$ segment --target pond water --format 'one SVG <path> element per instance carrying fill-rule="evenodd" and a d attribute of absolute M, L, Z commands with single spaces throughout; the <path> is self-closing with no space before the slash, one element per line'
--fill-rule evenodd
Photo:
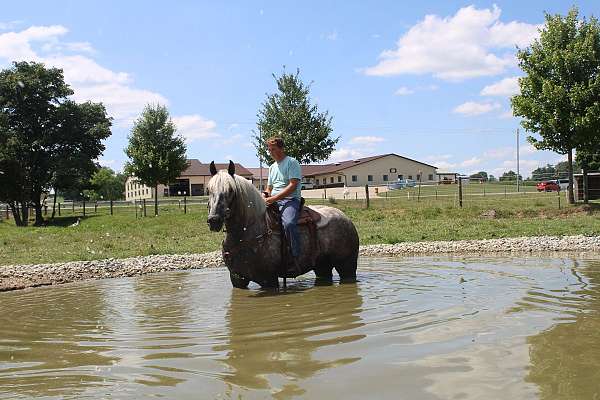
<path fill-rule="evenodd" d="M 414 399 L 600 399 L 600 262 L 589 258 L 549 257 L 507 258 L 457 257 L 361 258 L 357 284 L 316 286 L 311 276 L 292 282 L 285 293 L 273 294 L 253 288 L 246 291 L 231 288 L 224 268 L 167 273 L 134 278 L 94 281 L 0 294 L 0 399 L 30 398 L 85 399 L 161 397 L 181 399 L 244 398 L 275 398 Z"/>

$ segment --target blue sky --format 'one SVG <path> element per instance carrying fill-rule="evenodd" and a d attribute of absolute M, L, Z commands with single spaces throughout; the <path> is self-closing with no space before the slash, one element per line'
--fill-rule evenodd
<path fill-rule="evenodd" d="M 180 131 L 188 140 L 188 156 L 204 162 L 234 160 L 250 167 L 259 165 L 249 139 L 256 122 L 256 114 L 267 93 L 276 89 L 271 74 L 299 68 L 304 79 L 312 82 L 312 99 L 333 115 L 334 135 L 342 137 L 332 161 L 391 152 L 431 163 L 445 170 L 467 173 L 484 170 L 497 175 L 514 168 L 517 119 L 510 116 L 508 97 L 515 92 L 515 79 L 520 73 L 514 59 L 515 45 L 526 46 L 536 35 L 536 25 L 543 23 L 543 12 L 566 13 L 573 2 L 553 1 L 509 1 L 485 2 L 423 1 L 419 2 L 307 1 L 204 2 L 104 1 L 11 2 L 4 5 L 0 18 L 0 67 L 6 67 L 14 60 L 36 60 L 63 68 L 77 100 L 103 101 L 114 118 L 113 134 L 100 161 L 118 170 L 127 159 L 123 152 L 132 122 L 147 102 L 166 103 Z M 521 132 L 521 170 L 526 174 L 537 166 L 562 160 L 564 156 L 532 149 Z M 597 11 L 593 1 L 576 2 L 583 16 Z"/>

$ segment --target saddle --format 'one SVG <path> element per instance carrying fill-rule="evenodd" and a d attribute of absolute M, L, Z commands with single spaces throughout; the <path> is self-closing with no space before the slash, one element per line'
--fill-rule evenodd
<path fill-rule="evenodd" d="M 321 220 L 321 215 L 316 211 L 304 205 L 305 201 L 302 197 L 297 225 L 307 227 L 309 232 L 309 243 L 303 244 L 309 246 L 307 250 L 311 256 L 311 262 L 312 266 L 316 265 L 316 259 L 319 253 L 319 244 L 317 236 L 317 222 Z M 281 272 L 283 276 L 287 276 L 287 266 L 294 264 L 289 247 L 289 242 L 284 234 L 279 209 L 275 203 L 267 207 L 267 224 L 270 229 L 275 232 L 281 232 L 282 261 Z"/>

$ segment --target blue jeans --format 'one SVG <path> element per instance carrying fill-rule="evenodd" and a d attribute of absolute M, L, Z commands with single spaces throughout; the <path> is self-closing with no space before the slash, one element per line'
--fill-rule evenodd
<path fill-rule="evenodd" d="M 276 202 L 280 212 L 284 231 L 287 238 L 290 244 L 291 253 L 294 258 L 297 258 L 300 254 L 301 247 L 300 246 L 300 239 L 297 224 L 300 208 L 300 199 L 296 198 L 279 200 Z"/>

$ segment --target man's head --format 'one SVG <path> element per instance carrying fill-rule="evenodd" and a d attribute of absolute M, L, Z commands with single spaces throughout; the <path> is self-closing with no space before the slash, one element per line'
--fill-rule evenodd
<path fill-rule="evenodd" d="M 272 137 L 267 140 L 267 144 L 268 150 L 271 156 L 274 160 L 278 162 L 282 160 L 285 156 L 284 142 L 281 137 Z"/>

